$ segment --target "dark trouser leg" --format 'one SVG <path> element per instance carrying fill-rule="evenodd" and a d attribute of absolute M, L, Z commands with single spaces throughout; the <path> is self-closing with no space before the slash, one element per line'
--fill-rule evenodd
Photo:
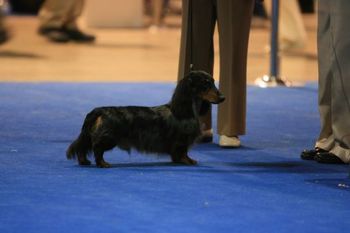
<path fill-rule="evenodd" d="M 216 10 L 214 0 L 187 0 L 183 0 L 182 33 L 181 34 L 180 59 L 179 64 L 178 79 L 181 79 L 189 72 L 191 63 L 193 64 L 193 70 L 203 70 L 213 75 L 214 53 L 213 37 L 216 20 Z M 204 130 L 211 129 L 211 111 L 209 111 L 205 116 L 201 117 L 201 121 Z M 191 8 L 190 5 L 190 1 L 191 1 Z"/>

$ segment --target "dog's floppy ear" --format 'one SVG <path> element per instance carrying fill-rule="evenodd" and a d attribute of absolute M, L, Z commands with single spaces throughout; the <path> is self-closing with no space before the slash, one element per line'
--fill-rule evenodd
<path fill-rule="evenodd" d="M 185 77 L 183 80 L 184 80 L 185 84 L 191 91 L 191 92 L 195 92 L 196 88 L 195 86 L 195 82 L 193 78 L 195 75 L 196 74 L 192 71 L 190 71 Z"/>
<path fill-rule="evenodd" d="M 210 109 L 210 103 L 207 101 L 202 101 L 199 111 L 199 115 L 202 116 L 206 114 Z"/>
<path fill-rule="evenodd" d="M 192 84 L 193 80 L 194 72 L 192 71 L 190 71 L 187 76 L 188 83 L 191 84 Z"/>

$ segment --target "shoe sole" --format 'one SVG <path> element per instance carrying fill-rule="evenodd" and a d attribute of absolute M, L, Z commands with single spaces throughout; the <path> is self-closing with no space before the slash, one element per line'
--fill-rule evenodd
<path fill-rule="evenodd" d="M 221 145 L 219 144 L 220 147 L 227 149 L 234 148 L 238 148 L 242 146 L 240 145 Z"/>

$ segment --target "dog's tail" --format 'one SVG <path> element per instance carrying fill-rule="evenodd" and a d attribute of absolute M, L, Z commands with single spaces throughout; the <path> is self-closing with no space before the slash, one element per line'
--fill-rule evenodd
<path fill-rule="evenodd" d="M 94 110 L 88 114 L 87 115 L 85 119 L 84 123 L 82 127 L 81 132 L 77 139 L 71 143 L 66 152 L 66 155 L 67 159 L 73 159 L 78 155 L 85 156 L 89 154 L 91 152 L 92 148 L 92 142 L 90 133 L 92 128 L 94 125 L 97 119 L 100 115 L 98 114 L 96 110 Z"/>

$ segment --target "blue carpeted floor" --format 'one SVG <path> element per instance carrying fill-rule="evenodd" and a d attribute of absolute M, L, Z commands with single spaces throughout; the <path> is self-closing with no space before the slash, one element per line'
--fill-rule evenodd
<path fill-rule="evenodd" d="M 0 90 L 0 233 L 36 233 L 40 232 L 75 233 L 135 232 L 150 233 L 178 233 L 197 232 L 201 233 L 224 232 L 252 233 L 293 232 L 350 232 L 350 226 L 350 188 L 349 167 L 345 165 L 324 165 L 311 161 L 301 161 L 298 156 L 303 149 L 312 147 L 319 128 L 317 105 L 317 87 L 311 84 L 301 88 L 258 89 L 250 86 L 248 90 L 248 133 L 242 139 L 244 147 L 232 150 L 219 148 L 216 144 L 198 145 L 189 153 L 200 162 L 198 166 L 174 166 L 167 158 L 141 155 L 134 151 L 131 155 L 118 150 L 107 153 L 105 159 L 113 164 L 112 169 L 85 168 L 77 166 L 76 162 L 65 160 L 65 150 L 69 143 L 77 136 L 86 113 L 94 107 L 104 105 L 159 105 L 168 101 L 175 85 L 168 83 L 154 83 L 132 84 L 125 83 L 89 84 L 49 84 L 45 83 L 31 84 L 0 83 Z"/>

